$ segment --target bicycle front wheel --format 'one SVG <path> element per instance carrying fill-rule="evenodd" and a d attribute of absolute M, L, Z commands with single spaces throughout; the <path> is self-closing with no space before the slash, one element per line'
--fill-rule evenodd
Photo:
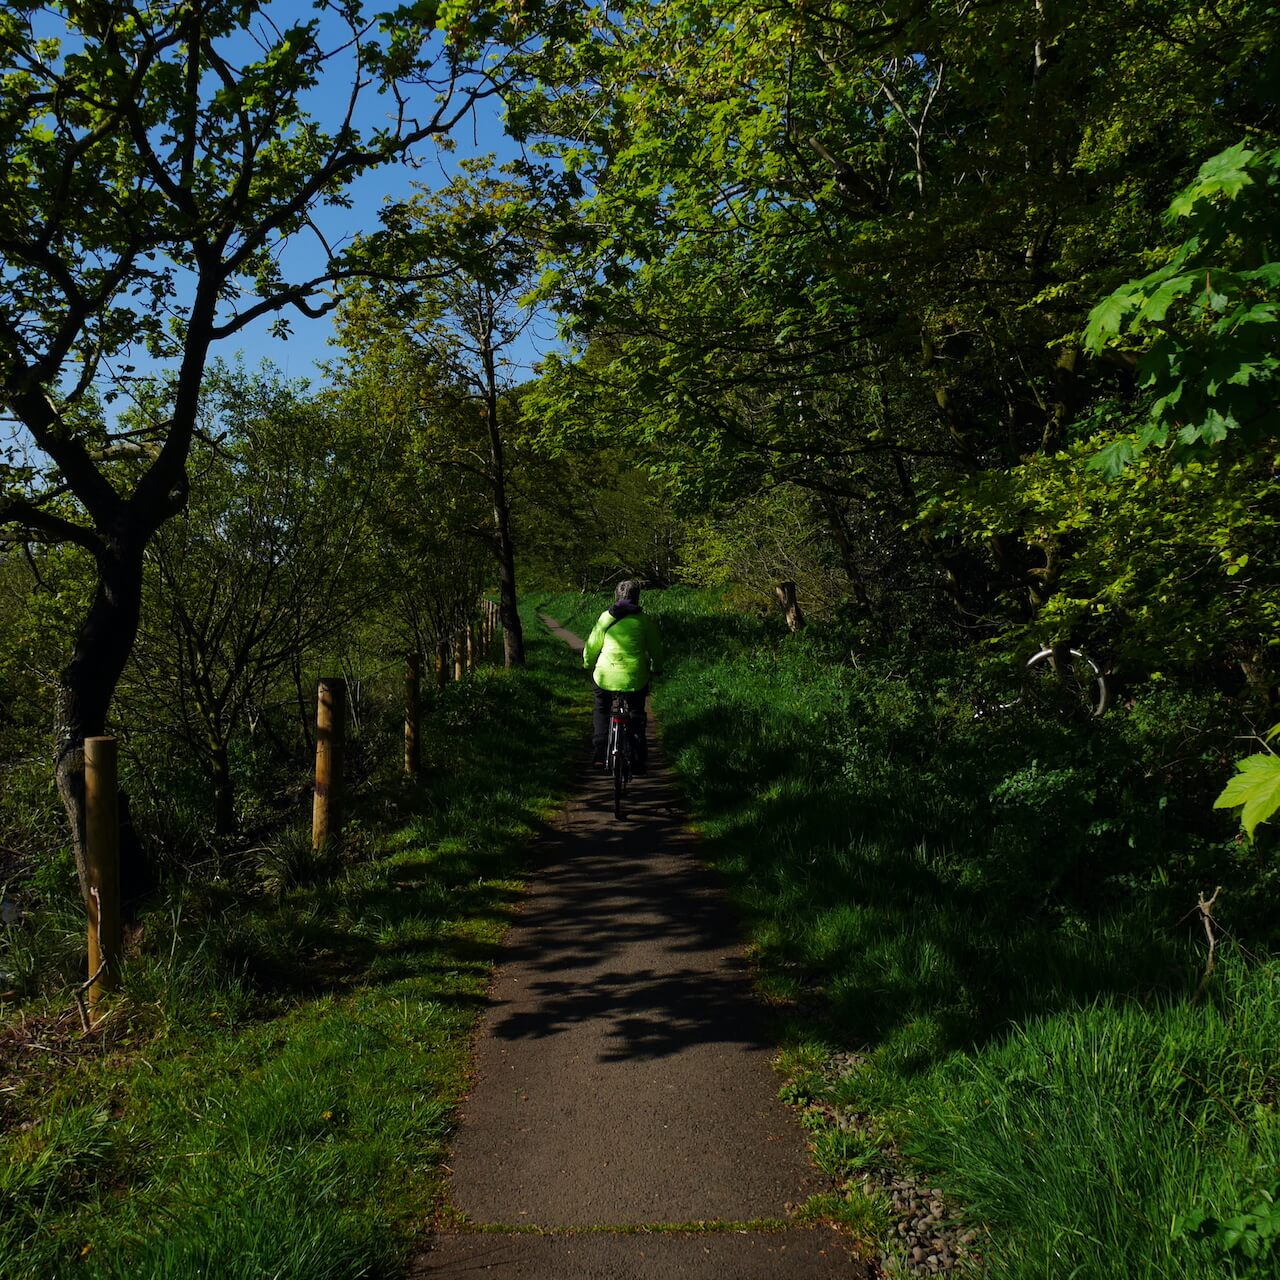
<path fill-rule="evenodd" d="M 1033 686 L 1043 694 L 1094 717 L 1100 716 L 1106 711 L 1110 698 L 1110 690 L 1106 676 L 1092 659 L 1077 649 L 1056 649 L 1047 646 L 1031 657 L 1026 664 L 1026 673 Z"/>

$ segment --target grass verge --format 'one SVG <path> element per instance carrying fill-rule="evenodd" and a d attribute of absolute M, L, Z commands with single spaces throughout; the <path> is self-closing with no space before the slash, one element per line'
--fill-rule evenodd
<path fill-rule="evenodd" d="M 792 1061 L 807 1063 L 808 1079 L 786 1090 L 812 1104 L 814 1153 L 846 1192 L 876 1158 L 864 1135 L 895 1145 L 991 1231 L 983 1247 L 989 1274 L 1010 1280 L 1273 1276 L 1280 1254 L 1280 991 L 1275 962 L 1275 843 L 1243 846 L 1210 802 L 1226 771 L 1232 732 L 1222 705 L 1206 692 L 1158 685 L 1132 690 L 1124 706 L 1095 723 L 1033 703 L 978 716 L 991 666 L 963 654 L 866 650 L 834 627 L 787 637 L 776 623 L 725 610 L 713 597 L 675 590 L 647 594 L 673 655 L 655 697 L 666 748 L 748 930 L 763 989 L 790 1010 Z M 1194 999 L 1204 961 L 1199 927 L 1187 910 L 1214 884 L 1224 885 L 1220 923 L 1230 930 L 1205 1000 Z M 608 599 L 577 596 L 543 597 L 542 609 L 584 634 Z M 823 1112 L 864 1117 L 854 1134 L 824 1127 Z M 884 1220 L 884 1207 L 855 1202 L 859 1219 Z M 837 1203 L 810 1209 L 839 1217 Z"/>
<path fill-rule="evenodd" d="M 21 1009 L 1 1030 L 0 1275 L 10 1280 L 79 1275 L 87 1278 L 296 1277 L 318 1280 L 395 1275 L 440 1202 L 445 1146 L 466 1077 L 469 1036 L 512 905 L 528 839 L 561 802 L 569 782 L 568 761 L 583 732 L 581 684 L 559 643 L 529 625 L 527 671 L 484 670 L 445 691 L 425 729 L 429 770 L 422 788 L 387 783 L 354 816 L 342 858 L 298 869 L 308 850 L 282 853 L 281 872 L 270 884 L 215 881 L 177 887 L 148 913 L 110 1017 L 86 1039 L 65 1016 L 66 1001 Z"/>

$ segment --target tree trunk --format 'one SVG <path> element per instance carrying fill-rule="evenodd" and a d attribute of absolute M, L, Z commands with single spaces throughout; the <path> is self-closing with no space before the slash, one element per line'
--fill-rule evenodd
<path fill-rule="evenodd" d="M 1240 667 L 1246 681 L 1249 699 L 1258 709 L 1265 711 L 1271 708 L 1280 700 L 1275 679 L 1275 672 L 1267 662 L 1264 650 L 1257 650 L 1247 659 L 1240 661 Z"/>
<path fill-rule="evenodd" d="M 825 493 L 820 501 L 835 540 L 846 579 L 857 603 L 869 619 L 876 621 L 875 611 L 858 566 L 853 543 L 845 516 L 836 498 Z"/>
<path fill-rule="evenodd" d="M 78 632 L 72 656 L 60 679 L 55 768 L 57 790 L 66 812 L 81 892 L 87 904 L 89 885 L 85 851 L 84 738 L 104 735 L 111 700 L 132 648 L 140 619 L 144 539 L 143 535 L 118 534 L 109 538 L 97 558 L 98 582 L 91 606 Z M 142 851 L 131 842 L 122 849 L 121 877 L 127 881 L 145 879 L 139 867 L 125 865 L 125 860 L 140 859 Z"/>
<path fill-rule="evenodd" d="M 299 727 L 304 749 L 305 758 L 310 759 L 314 754 L 314 742 L 311 726 L 311 713 L 304 690 L 302 678 L 301 653 L 294 653 L 291 663 L 291 671 L 293 678 Z"/>
<path fill-rule="evenodd" d="M 496 372 L 492 350 L 486 347 L 483 353 L 486 381 L 485 410 L 491 450 L 491 477 L 497 545 L 500 594 L 500 615 L 503 631 L 504 665 L 508 667 L 525 665 L 525 658 L 522 628 L 518 612 L 514 543 L 511 534 L 509 506 L 505 486 L 506 477 L 503 445 L 497 412 L 498 408 Z"/>
<path fill-rule="evenodd" d="M 508 667 L 524 665 L 525 659 L 522 628 L 519 616 L 515 570 L 514 549 L 510 534 L 509 518 L 504 495 L 501 505 L 495 500 L 495 517 L 499 525 L 499 559 L 500 615 L 503 632 L 504 664 Z"/>
<path fill-rule="evenodd" d="M 235 831 L 234 786 L 230 773 L 227 746 L 225 742 L 215 740 L 210 743 L 211 772 L 214 790 L 214 832 L 217 837 L 230 837 Z"/>
<path fill-rule="evenodd" d="M 420 748 L 419 744 L 420 716 L 420 650 L 415 650 L 406 654 L 404 674 L 404 773 L 411 778 L 418 778 L 420 771 Z"/>

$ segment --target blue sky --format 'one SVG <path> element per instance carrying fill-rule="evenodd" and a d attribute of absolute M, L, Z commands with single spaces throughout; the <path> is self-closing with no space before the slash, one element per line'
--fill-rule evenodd
<path fill-rule="evenodd" d="M 502 104 L 495 98 L 479 103 L 472 115 L 453 131 L 454 150 L 424 151 L 416 168 L 405 165 L 388 166 L 366 175 L 350 187 L 351 210 L 332 209 L 326 213 L 326 235 L 346 240 L 377 227 L 379 210 L 386 201 L 407 197 L 415 184 L 433 187 L 444 186 L 462 159 L 493 154 L 499 164 L 518 157 L 519 149 L 505 133 L 501 119 Z M 318 386 L 324 379 L 318 365 L 340 354 L 330 342 L 334 330 L 329 317 L 314 321 L 296 312 L 290 313 L 291 335 L 285 340 L 270 335 L 271 319 L 263 319 L 214 348 L 213 356 L 231 360 L 240 354 L 249 366 L 268 359 L 290 378 L 306 378 Z M 527 375 L 543 353 L 557 347 L 552 317 L 538 316 L 512 352 L 512 359 Z M 288 260 L 291 271 L 300 275 L 318 272 L 324 264 L 316 247 L 301 239 Z"/>
<path fill-rule="evenodd" d="M 447 182 L 461 160 L 493 153 L 498 164 L 517 157 L 520 149 L 506 136 L 502 122 L 502 102 L 496 97 L 483 100 L 452 131 L 452 151 L 425 144 L 416 157 L 417 163 L 386 166 L 360 177 L 348 189 L 352 208 L 319 207 L 314 214 L 330 244 L 338 246 L 378 226 L 378 212 L 386 201 L 407 197 L 415 184 L 437 187 Z M 286 339 L 270 334 L 275 317 L 266 317 L 213 347 L 209 356 L 232 361 L 239 357 L 251 367 L 267 359 L 288 377 L 308 379 L 317 388 L 324 380 L 320 365 L 340 354 L 331 343 L 334 331 L 331 318 L 312 319 L 292 310 L 288 314 L 291 331 Z M 315 6 L 312 0 L 268 0 L 253 21 L 267 39 L 271 20 L 281 27 L 315 18 L 320 24 L 320 42 L 329 49 L 341 48 L 347 41 L 346 29 L 330 9 Z M 328 80 L 304 96 L 302 105 L 324 129 L 335 126 L 348 102 L 351 70 L 340 54 L 331 66 Z M 538 357 L 557 346 L 550 316 L 538 316 L 511 353 L 516 380 L 529 376 Z M 307 280 L 323 273 L 326 258 L 315 238 L 300 234 L 285 247 L 280 260 L 287 279 Z M 64 57 L 83 47 L 79 36 L 52 10 L 32 15 L 37 35 L 59 39 Z M 364 132 L 379 127 L 392 107 L 389 99 L 367 90 L 358 104 L 354 124 Z M 259 55 L 252 36 L 241 33 L 228 37 L 223 53 L 250 61 Z M 156 363 L 136 348 L 127 357 L 141 373 L 157 368 Z M 8 443 L 12 433 L 7 424 L 0 423 L 0 444 Z M 419 115 L 430 116 L 432 110 L 429 99 L 417 104 Z M 415 91 L 425 99 L 431 90 L 419 89 Z"/>

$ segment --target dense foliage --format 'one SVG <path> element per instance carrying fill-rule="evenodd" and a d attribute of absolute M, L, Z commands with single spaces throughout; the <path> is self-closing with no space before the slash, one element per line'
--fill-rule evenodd
<path fill-rule="evenodd" d="M 1124 40 L 1100 40 L 1118 15 L 1088 6 L 892 6 L 880 12 L 837 3 L 760 9 L 726 0 L 715 4 L 624 5 L 584 13 L 579 39 L 538 54 L 545 89 L 519 101 L 514 124 L 582 183 L 576 238 L 543 279 L 585 352 L 550 366 L 534 400 L 553 434 L 621 435 L 691 508 L 718 512 L 752 503 L 761 523 L 798 505 L 757 497 L 779 487 L 803 493 L 808 527 L 826 543 L 841 595 L 889 633 L 929 612 L 960 633 L 1082 641 L 1133 671 L 1216 662 L 1273 665 L 1273 467 L 1274 265 L 1275 11 L 1249 1 L 1205 11 L 1178 1 L 1124 5 Z M 1184 446 L 1109 489 L 1092 463 L 1102 448 L 1107 469 L 1171 432 Z M 765 541 L 753 570 L 763 586 L 794 567 Z M 1220 443 L 1238 421 L 1227 447 L 1195 455 L 1204 472 L 1185 472 L 1188 443 Z"/>

